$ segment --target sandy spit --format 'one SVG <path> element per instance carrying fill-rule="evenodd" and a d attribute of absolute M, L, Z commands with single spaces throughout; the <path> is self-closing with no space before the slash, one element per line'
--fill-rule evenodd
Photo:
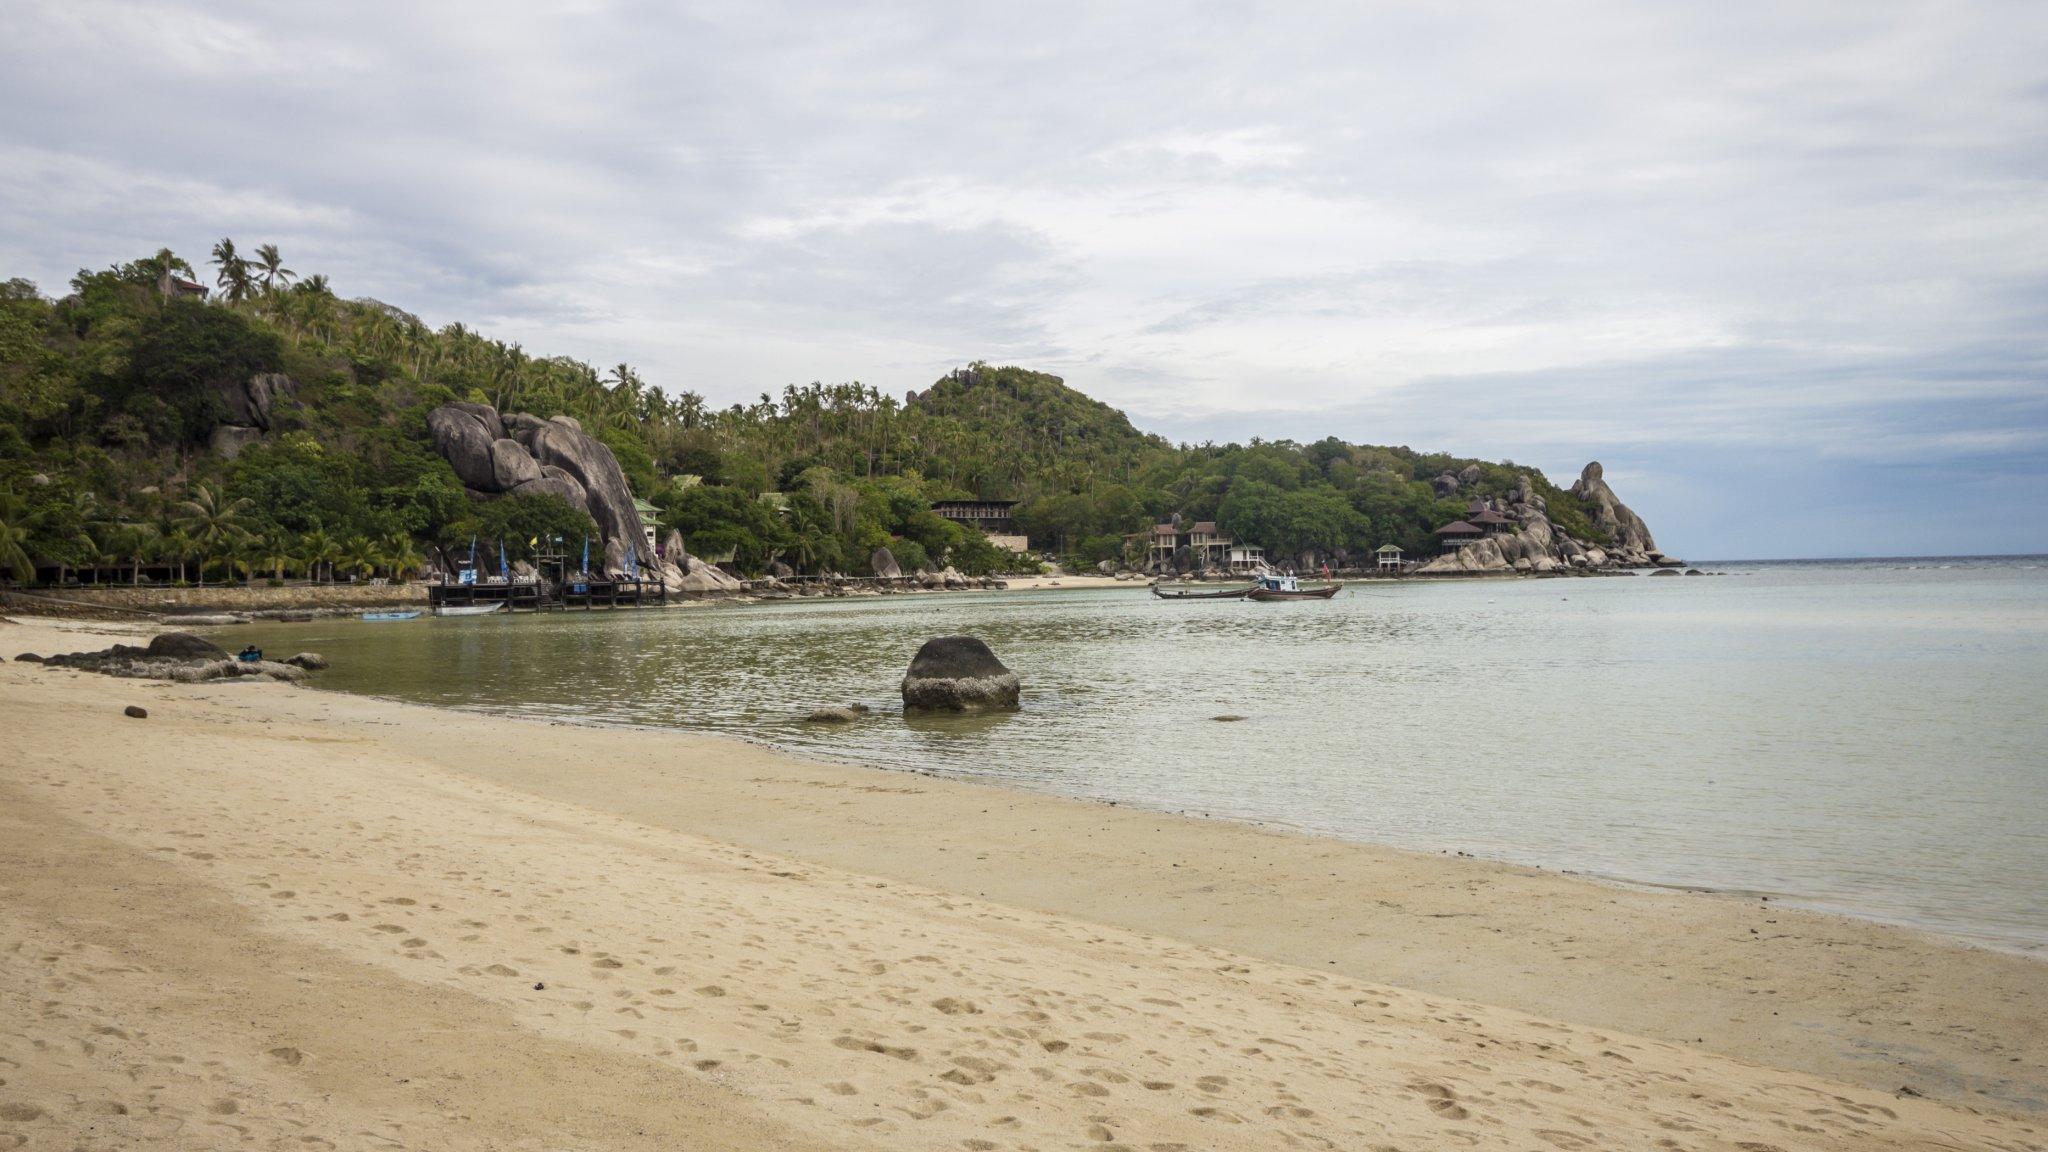
<path fill-rule="evenodd" d="M 158 685 L 7 663 L 0 683 L 0 1147 L 1148 1149 L 1316 1148 L 2041 1149 L 2043 965 L 1902 931 L 1711 897 L 1626 892 L 1525 870 L 1376 850 L 887 773 L 814 765 L 722 741 L 455 715 L 275 684 Z M 0 624 L 0 653 L 88 647 L 86 634 Z"/>

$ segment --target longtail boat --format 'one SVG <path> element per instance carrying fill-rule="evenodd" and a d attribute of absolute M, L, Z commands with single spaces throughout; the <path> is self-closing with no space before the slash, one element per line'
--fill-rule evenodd
<path fill-rule="evenodd" d="M 1162 599 L 1175 600 L 1195 599 L 1202 600 L 1237 599 L 1246 596 L 1252 589 L 1240 588 L 1211 591 L 1195 591 L 1182 589 L 1171 592 L 1164 591 L 1156 582 L 1150 587 L 1154 596 Z"/>
<path fill-rule="evenodd" d="M 1261 602 L 1330 599 L 1344 588 L 1341 582 L 1314 588 L 1302 588 L 1294 575 L 1261 575 L 1254 587 L 1245 594 L 1248 599 Z"/>

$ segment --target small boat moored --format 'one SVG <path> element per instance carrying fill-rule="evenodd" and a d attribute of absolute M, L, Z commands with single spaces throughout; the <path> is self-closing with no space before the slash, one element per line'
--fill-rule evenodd
<path fill-rule="evenodd" d="M 366 612 L 361 614 L 360 619 L 367 621 L 390 621 L 409 620 L 419 617 L 422 613 L 418 610 L 405 610 L 401 611 Z"/>
<path fill-rule="evenodd" d="M 1257 583 L 1244 595 L 1255 602 L 1330 599 L 1344 587 L 1341 582 L 1314 588 L 1302 588 L 1294 575 L 1264 574 L 1258 577 Z"/>
<path fill-rule="evenodd" d="M 1239 588 L 1211 591 L 1195 591 L 1184 589 L 1178 589 L 1172 592 L 1165 591 L 1156 583 L 1150 586 L 1154 596 L 1161 599 L 1176 600 L 1194 599 L 1201 600 L 1238 599 L 1247 595 L 1252 589 L 1248 588 Z"/>
<path fill-rule="evenodd" d="M 436 606 L 435 611 L 436 616 L 452 617 L 457 616 L 479 616 L 497 613 L 505 610 L 507 606 L 505 601 L 476 604 L 444 604 Z"/>

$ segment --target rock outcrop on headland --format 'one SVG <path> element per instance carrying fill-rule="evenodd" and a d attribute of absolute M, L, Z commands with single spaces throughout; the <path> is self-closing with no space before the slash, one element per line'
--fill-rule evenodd
<path fill-rule="evenodd" d="M 214 428 L 209 438 L 209 448 L 224 459 L 234 459 L 249 444 L 259 441 L 274 428 L 278 413 L 283 407 L 296 405 L 296 385 L 292 378 L 281 373 L 257 373 L 243 380 L 224 382 L 216 387 L 223 421 Z"/>
<path fill-rule="evenodd" d="M 1604 480 L 1602 466 L 1596 461 L 1587 464 L 1571 490 L 1573 494 L 1591 503 L 1595 510 L 1595 526 L 1609 536 L 1615 548 L 1625 554 L 1639 553 L 1648 556 L 1656 555 L 1658 550 L 1647 526 L 1642 519 L 1619 500 Z"/>
<path fill-rule="evenodd" d="M 437 451 L 448 461 L 466 488 L 481 496 L 539 493 L 552 494 L 590 514 L 608 551 L 615 543 L 622 557 L 628 548 L 644 552 L 644 526 L 617 460 L 609 447 L 583 432 L 571 417 L 559 416 L 546 420 L 524 413 L 501 414 L 487 405 L 453 401 L 431 411 L 427 418 Z"/>
<path fill-rule="evenodd" d="M 1573 538 L 1550 520 L 1546 501 L 1525 474 L 1505 498 L 1480 500 L 1479 505 L 1511 522 L 1514 530 L 1492 535 L 1436 557 L 1414 570 L 1419 574 L 1453 574 L 1515 571 L 1541 573 L 1580 569 L 1668 566 L 1679 563 L 1660 554 L 1645 522 L 1618 499 L 1604 479 L 1601 464 L 1591 461 L 1569 491 L 1591 506 L 1594 527 L 1608 538 L 1605 544 Z M 1455 491 L 1461 480 L 1446 473 L 1449 491 Z"/>
<path fill-rule="evenodd" d="M 548 494 L 588 513 L 598 529 L 600 565 L 608 576 L 630 575 L 629 557 L 638 562 L 643 574 L 657 575 L 672 594 L 739 591 L 741 582 L 715 567 L 687 556 L 681 536 L 671 531 L 659 556 L 646 556 L 645 527 L 613 450 L 585 432 L 574 418 L 562 414 L 546 419 L 526 413 L 501 413 L 488 405 L 452 401 L 428 412 L 427 420 L 436 448 L 474 498 L 486 499 L 504 495 Z"/>

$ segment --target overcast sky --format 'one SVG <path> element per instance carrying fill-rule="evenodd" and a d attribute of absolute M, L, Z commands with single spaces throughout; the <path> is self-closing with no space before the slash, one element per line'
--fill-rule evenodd
<path fill-rule="evenodd" d="M 1342 438 L 1537 463 L 1562 483 L 1594 457 L 1670 552 L 1690 557 L 2048 551 L 2048 3 L 1350 4 L 723 4 L 522 4 L 0 3 L 0 276 L 29 276 L 54 295 L 73 273 L 171 246 L 198 264 L 215 238 L 279 243 L 290 266 L 444 323 L 458 320 L 539 353 L 636 364 L 651 382 L 730 403 L 791 382 L 858 380 L 900 393 L 974 359 L 1043 368 L 1174 439 Z"/>

